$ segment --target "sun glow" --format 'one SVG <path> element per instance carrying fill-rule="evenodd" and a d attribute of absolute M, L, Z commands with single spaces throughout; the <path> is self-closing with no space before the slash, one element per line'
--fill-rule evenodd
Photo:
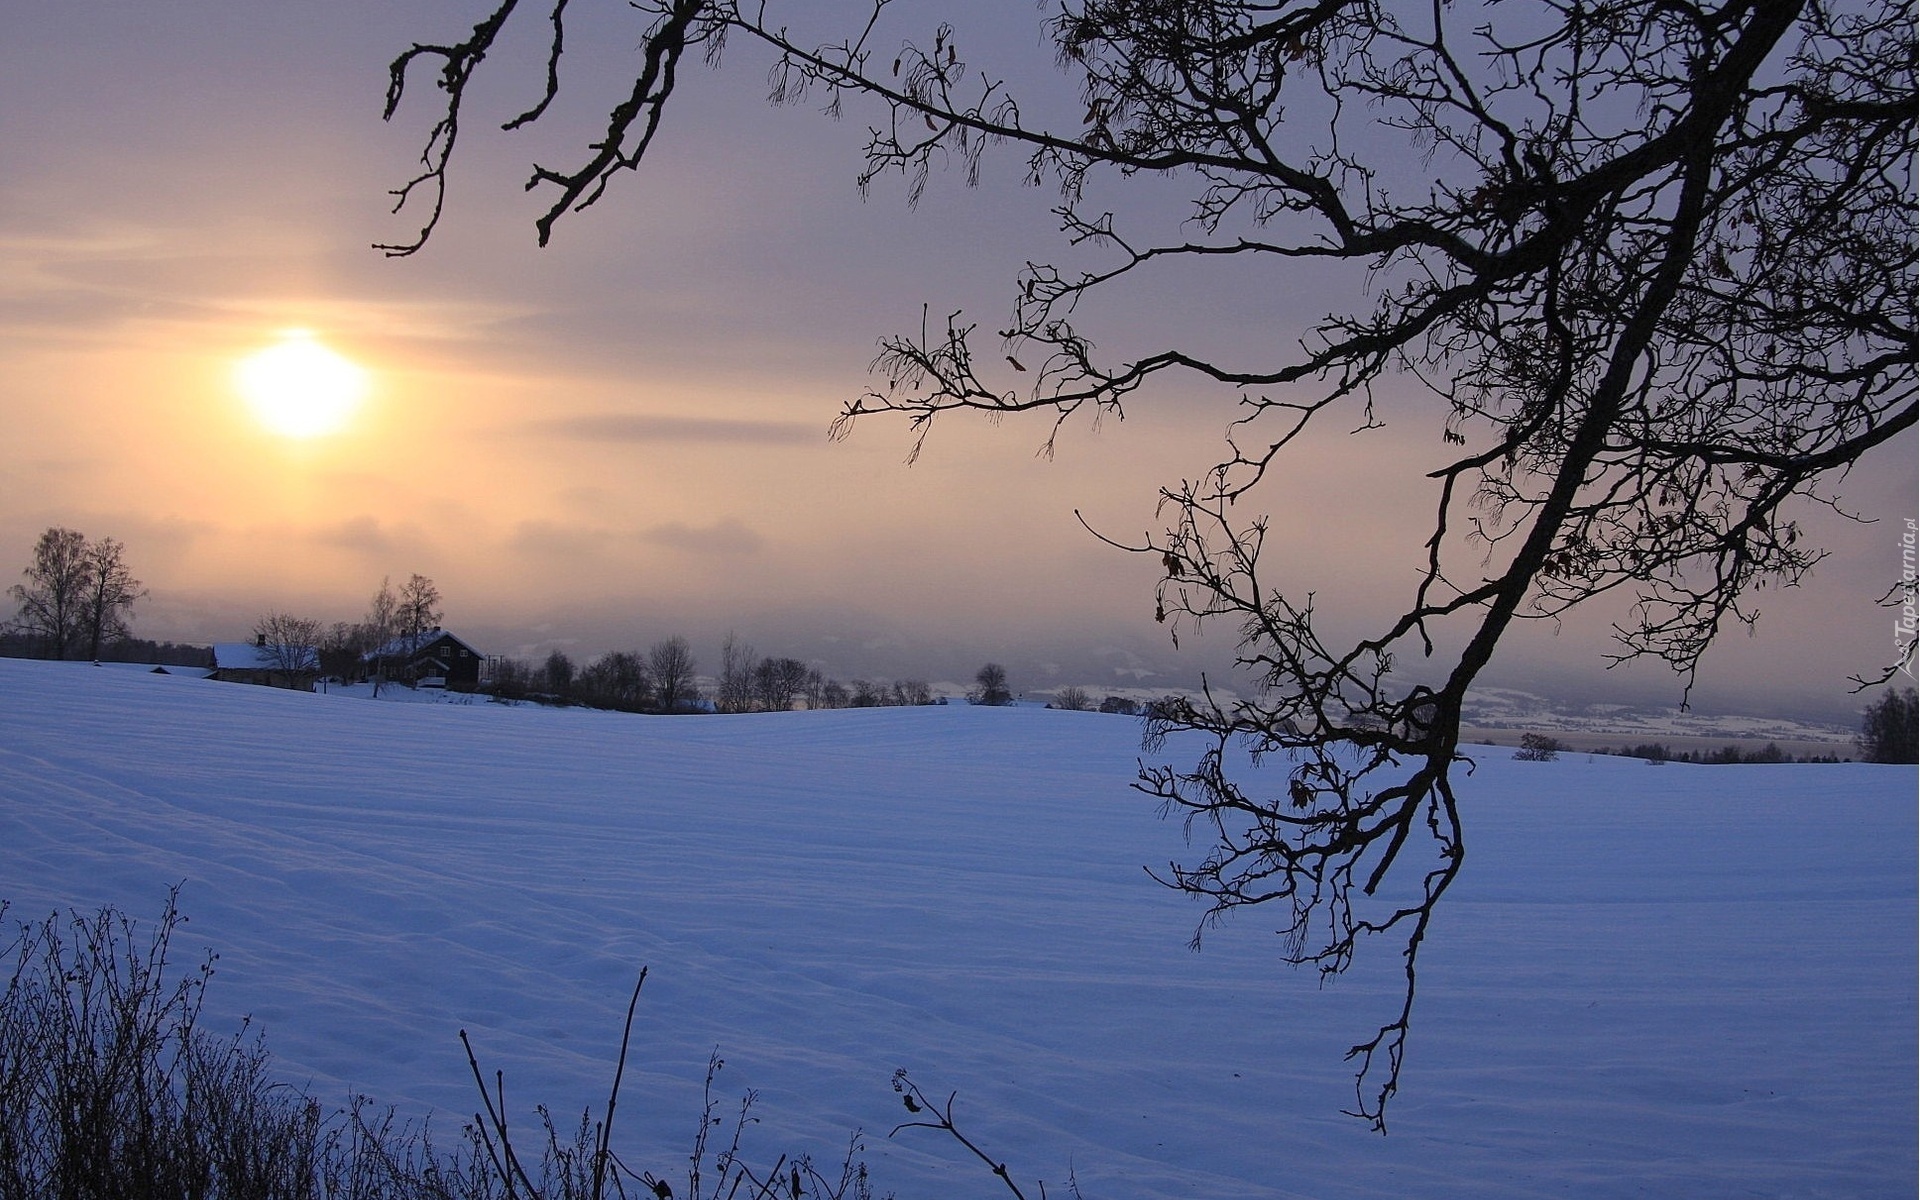
<path fill-rule="evenodd" d="M 248 355 L 237 364 L 234 373 L 235 384 L 261 424 L 273 432 L 292 438 L 312 438 L 340 430 L 354 413 L 368 389 L 366 370 L 319 342 L 309 330 L 289 330 L 275 344 Z"/>

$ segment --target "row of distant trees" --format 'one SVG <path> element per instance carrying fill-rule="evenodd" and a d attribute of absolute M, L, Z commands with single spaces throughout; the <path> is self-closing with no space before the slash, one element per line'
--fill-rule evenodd
<path fill-rule="evenodd" d="M 39 538 L 22 581 L 7 590 L 19 610 L 0 630 L 1 651 L 54 659 L 100 659 L 105 651 L 129 644 L 131 609 L 147 592 L 127 564 L 124 545 L 113 537 L 91 540 L 78 531 L 54 526 Z M 270 668 L 289 681 L 316 674 L 356 679 L 371 660 L 378 685 L 378 651 L 397 642 L 411 647 L 443 621 L 443 596 L 432 579 L 415 572 L 398 590 L 384 577 L 359 621 L 328 623 L 286 610 L 269 610 L 256 620 L 252 634 Z M 555 650 L 539 665 L 504 657 L 491 663 L 491 690 L 507 698 L 537 696 L 632 711 L 686 711 L 706 706 L 696 681 L 698 665 L 686 639 L 676 636 L 654 643 L 647 651 L 611 651 L 579 669 L 563 651 Z M 933 704 L 932 688 L 923 680 L 854 680 L 846 685 L 793 657 L 761 657 L 731 633 L 722 646 L 721 670 L 712 703 L 719 712 L 786 711 L 803 699 L 811 709 Z M 990 663 L 980 671 L 976 703 L 1011 703 L 1004 667 Z M 206 650 L 194 646 L 188 657 L 204 662 Z M 161 646 L 141 643 L 157 653 Z"/>
<path fill-rule="evenodd" d="M 803 700 L 809 709 L 928 705 L 937 700 L 925 679 L 854 679 L 844 683 L 791 656 L 762 656 L 731 632 L 722 645 L 720 669 L 710 698 L 698 686 L 698 664 L 686 639 L 672 636 L 641 650 L 612 651 L 580 667 L 558 649 L 540 663 L 501 657 L 490 661 L 488 690 L 506 699 L 535 698 L 629 711 L 741 713 L 790 710 Z M 124 545 L 112 537 L 93 540 L 76 531 L 54 526 L 40 536 L 22 580 L 7 590 L 19 611 L 0 628 L 0 654 L 61 659 L 120 659 L 200 665 L 207 661 L 207 648 L 139 641 L 130 634 L 131 609 L 148 593 L 129 568 Z M 377 687 L 384 685 L 378 651 L 397 644 L 411 647 L 442 624 L 444 599 L 433 579 L 414 572 L 398 589 L 384 577 L 360 620 L 331 622 L 276 608 L 259 616 L 251 632 L 270 668 L 288 683 L 318 675 L 350 679 L 370 675 Z M 1015 700 L 1004 665 L 989 662 L 980 669 L 967 699 L 982 705 L 1009 705 Z M 1096 705 L 1087 691 L 1073 686 L 1058 692 L 1053 707 L 1136 714 L 1142 709 L 1131 700 L 1110 695 Z"/>
<path fill-rule="evenodd" d="M 819 667 L 792 657 L 762 655 L 732 632 L 723 640 L 719 668 L 710 693 L 700 690 L 697 662 L 686 639 L 676 636 L 653 643 L 649 648 L 608 652 L 581 666 L 562 650 L 551 651 L 542 662 L 510 657 L 490 658 L 485 690 L 503 699 L 582 705 L 629 712 L 709 711 L 728 714 L 788 711 L 804 703 L 808 710 L 932 705 L 940 702 L 925 679 L 854 679 L 844 682 L 826 675 Z M 1148 708 L 1129 698 L 1109 694 L 1097 703 L 1083 687 L 1060 688 L 1049 707 L 1130 715 L 1142 715 Z M 966 699 L 976 705 L 1003 706 L 1015 702 L 1004 666 L 989 662 L 980 669 Z"/>
<path fill-rule="evenodd" d="M 1746 748 L 1730 743 L 1716 749 L 1672 748 L 1662 743 L 1641 743 L 1614 748 L 1602 746 L 1588 752 L 1594 754 L 1638 758 L 1651 763 L 1669 762 L 1714 765 L 1802 763 L 1836 763 L 1844 760 L 1838 753 L 1817 754 L 1797 756 L 1780 748 L 1775 742 L 1770 741 L 1759 748 Z"/>
<path fill-rule="evenodd" d="M 684 637 L 671 636 L 641 650 L 609 651 L 580 668 L 560 649 L 538 664 L 507 657 L 491 659 L 489 690 L 505 699 L 537 698 L 633 712 L 707 711 L 734 713 L 788 711 L 803 700 L 809 709 L 927 705 L 936 699 L 924 679 L 838 681 L 795 657 L 762 656 L 731 632 L 722 644 L 720 669 L 711 698 L 701 693 L 696 658 Z M 0 629 L 0 653 L 59 659 L 117 659 L 185 664 L 204 660 L 205 649 L 134 639 L 129 625 L 134 605 L 148 593 L 128 565 L 124 544 L 110 537 L 95 540 L 65 527 L 50 527 L 37 539 L 30 563 L 6 593 L 18 610 Z M 358 678 L 376 652 L 397 642 L 412 645 L 442 624 L 444 599 L 434 580 L 415 572 L 397 589 L 384 577 L 359 621 L 329 623 L 283 611 L 263 613 L 253 629 L 256 640 L 289 678 L 313 674 Z M 1920 714 L 1914 688 L 1888 689 L 1864 711 L 1857 745 L 1864 761 L 1915 763 Z M 1591 750 L 1659 762 L 1750 763 L 1834 761 L 1831 757 L 1794 758 L 1771 743 L 1759 749 L 1674 750 L 1659 742 Z M 1050 707 L 1138 716 L 1152 708 L 1113 694 L 1096 703 L 1084 688 L 1060 688 Z M 967 700 L 976 704 L 1002 706 L 1014 702 L 1005 666 L 990 661 L 979 669 Z M 1551 737 L 1529 734 L 1521 743 L 1520 757 L 1548 761 L 1567 748 Z M 384 684 L 375 655 L 371 668 L 376 687 Z"/>
<path fill-rule="evenodd" d="M 542 663 L 510 657 L 490 659 L 487 690 L 502 698 L 541 700 L 636 712 L 716 711 L 730 713 L 788 711 L 804 700 L 808 709 L 924 705 L 936 702 L 930 684 L 916 678 L 894 681 L 856 679 L 846 683 L 826 676 L 820 668 L 791 657 L 761 655 L 731 632 L 723 642 L 720 668 L 710 697 L 699 689 L 699 665 L 687 640 L 678 636 L 666 637 L 645 649 L 607 652 L 581 667 L 561 649 L 550 652 Z"/>
<path fill-rule="evenodd" d="M 1654 764 L 1670 762 L 1713 765 L 1803 763 L 1837 763 L 1844 760 L 1837 754 L 1794 756 L 1771 741 L 1758 748 L 1745 748 L 1732 742 L 1717 749 L 1676 749 L 1664 743 L 1650 742 L 1623 745 L 1619 747 L 1600 746 L 1585 750 L 1585 754 L 1637 758 Z M 1550 735 L 1527 733 L 1522 736 L 1514 759 L 1520 761 L 1555 761 L 1562 751 L 1572 751 L 1572 747 Z M 1877 759 L 1870 757 L 1866 761 L 1902 761 L 1895 759 Z"/>
<path fill-rule="evenodd" d="M 676 712 L 697 709 L 701 699 L 695 680 L 697 662 L 688 643 L 677 635 L 657 642 L 646 650 L 610 651 L 582 667 L 562 650 L 554 650 L 539 664 L 513 657 L 489 658 L 487 690 L 502 699 L 585 704 L 595 707 L 637 712 Z"/>
<path fill-rule="evenodd" d="M 136 640 L 130 631 L 131 610 L 147 591 L 130 569 L 124 545 L 113 537 L 91 539 L 77 530 L 51 526 L 38 539 L 21 581 L 6 590 L 18 609 L 0 629 L 0 653 L 59 659 L 118 659 L 186 664 L 204 660 L 205 649 Z M 686 639 L 674 636 L 641 650 L 608 652 L 580 669 L 559 649 L 537 666 L 513 657 L 492 660 L 489 690 L 504 698 L 538 698 L 627 711 L 662 712 L 705 711 L 709 702 L 697 685 L 697 663 Z M 442 595 L 432 579 L 415 572 L 398 590 L 384 577 L 360 621 L 326 623 L 284 611 L 269 611 L 255 623 L 254 638 L 288 680 L 313 673 L 355 679 L 371 661 L 376 689 L 384 683 L 375 652 L 399 641 L 410 646 L 442 623 Z M 762 656 L 731 632 L 724 641 L 711 709 L 724 713 L 787 711 L 803 700 L 811 709 L 931 704 L 935 698 L 925 680 L 854 680 L 846 685 L 794 657 Z M 1919 720 L 1914 689 L 1889 689 L 1864 711 L 1857 745 L 1865 762 L 1915 763 Z M 1760 763 L 1796 761 L 1772 743 L 1760 749 L 1675 750 L 1657 742 L 1591 750 L 1659 762 Z M 1139 715 L 1144 708 L 1130 699 L 1109 694 L 1096 705 L 1087 691 L 1074 685 L 1058 691 L 1051 707 Z M 990 661 L 979 670 L 967 699 L 974 704 L 1005 705 L 1014 701 L 1004 666 Z M 1530 734 L 1522 742 L 1518 757 L 1549 761 L 1567 747 L 1545 735 Z M 1833 761 L 1826 755 L 1797 761 Z"/>

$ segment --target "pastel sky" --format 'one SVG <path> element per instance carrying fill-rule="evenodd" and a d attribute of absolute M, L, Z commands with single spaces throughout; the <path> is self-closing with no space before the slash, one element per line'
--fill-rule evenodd
<path fill-rule="evenodd" d="M 1005 319 L 1022 262 L 1066 258 L 1046 193 L 1018 187 L 1018 162 L 990 159 L 980 188 L 937 176 L 916 208 L 886 180 L 864 201 L 853 186 L 864 123 L 763 103 L 763 62 L 736 52 L 719 72 L 693 69 L 653 162 L 537 249 L 531 221 L 545 206 L 521 190 L 532 161 L 570 162 L 617 90 L 640 31 L 620 4 L 579 18 L 562 104 L 530 135 L 494 132 L 539 93 L 538 47 L 501 54 L 477 94 L 444 225 L 420 256 L 391 261 L 369 248 L 417 227 L 389 214 L 387 190 L 408 178 L 431 114 L 427 87 L 391 127 L 379 121 L 388 60 L 412 41 L 452 38 L 480 15 L 482 3 L 282 0 L 11 4 L 0 57 L 0 571 L 11 577 L 49 524 L 122 539 L 151 594 L 135 615 L 142 636 L 204 642 L 242 638 L 267 608 L 353 620 L 383 576 L 431 575 L 444 593 L 448 623 L 491 653 L 592 655 L 682 633 L 707 666 L 730 628 L 764 651 L 818 660 L 832 674 L 965 679 L 989 657 L 1007 662 L 1015 688 L 1187 685 L 1225 656 L 1225 632 L 1177 651 L 1152 620 L 1154 564 L 1102 546 L 1074 515 L 1123 540 L 1153 527 L 1155 491 L 1211 464 L 1234 397 L 1176 383 L 1144 395 L 1122 421 L 1070 426 L 1052 462 L 1037 457 L 1045 422 L 945 421 L 913 467 L 905 425 L 871 420 L 838 445 L 825 435 L 840 402 L 864 389 L 877 338 L 962 308 L 988 328 Z M 1733 710 L 1789 703 L 1847 713 L 1846 675 L 1877 666 L 1892 649 L 1892 616 L 1873 602 L 1897 579 L 1916 486 L 1911 437 L 1846 480 L 1841 494 L 1878 525 L 1812 520 L 1836 551 L 1810 586 L 1762 599 L 1759 632 L 1732 635 L 1710 659 L 1696 701 Z M 1318 441 L 1267 495 L 1284 570 L 1355 616 L 1389 611 L 1411 581 L 1426 494 L 1401 483 L 1438 459 L 1431 418 L 1388 397 L 1388 429 Z M 1115 348 L 1181 338 L 1227 354 L 1289 344 L 1331 304 L 1316 283 L 1193 275 L 1164 276 L 1093 313 Z M 294 440 L 263 427 L 233 383 L 236 362 L 301 330 L 366 371 L 368 394 L 338 434 Z M 1675 699 L 1679 688 L 1655 670 L 1598 677 L 1605 621 L 1529 630 L 1501 655 L 1497 679 L 1551 691 Z M 1009 2 L 980 37 L 1025 64 L 1044 63 L 1033 5 Z M 1151 180 L 1114 198 L 1177 221 L 1168 185 Z"/>

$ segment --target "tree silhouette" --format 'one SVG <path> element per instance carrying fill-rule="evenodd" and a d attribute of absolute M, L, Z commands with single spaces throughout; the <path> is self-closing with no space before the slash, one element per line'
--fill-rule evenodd
<path fill-rule="evenodd" d="M 399 632 L 413 641 L 416 649 L 423 642 L 427 633 L 439 627 L 443 616 L 441 607 L 442 597 L 437 587 L 430 578 L 414 573 L 400 591 L 396 616 Z"/>
<path fill-rule="evenodd" d="M 662 712 L 675 712 L 688 708 L 700 698 L 696 683 L 697 662 L 685 638 L 673 636 L 654 643 L 648 650 L 647 669 L 655 691 L 655 703 Z"/>
<path fill-rule="evenodd" d="M 123 544 L 112 538 L 90 541 L 78 531 L 52 526 L 37 539 L 31 564 L 22 571 L 25 582 L 10 586 L 8 596 L 20 605 L 9 627 L 37 643 L 48 658 L 64 659 L 82 650 L 89 659 L 98 659 L 103 648 L 130 635 L 127 615 L 146 592 L 127 566 Z"/>
<path fill-rule="evenodd" d="M 279 675 L 287 688 L 302 686 L 321 670 L 320 646 L 324 636 L 323 626 L 316 620 L 278 611 L 270 611 L 257 619 L 254 630 L 259 659 L 267 664 L 270 673 Z"/>
<path fill-rule="evenodd" d="M 81 634 L 86 638 L 86 658 L 97 660 L 104 647 L 127 638 L 131 634 L 127 617 L 135 603 L 148 593 L 126 563 L 124 545 L 111 537 L 88 543 L 85 564 L 86 584 L 82 598 L 80 617 Z"/>
<path fill-rule="evenodd" d="M 991 662 L 982 666 L 976 674 L 975 688 L 970 692 L 969 699 L 975 704 L 991 706 L 1003 706 L 1012 704 L 1013 696 L 1008 686 L 1005 668 L 1001 664 Z"/>
<path fill-rule="evenodd" d="M 1250 904 L 1286 913 L 1286 957 L 1337 974 L 1374 938 L 1397 947 L 1406 977 L 1403 1003 L 1355 1047 L 1356 1114 L 1383 1128 L 1411 1021 L 1419 950 L 1466 854 L 1455 779 L 1463 700 L 1517 621 L 1556 618 L 1600 596 L 1626 598 L 1614 659 L 1656 658 L 1690 681 L 1721 631 L 1753 621 L 1756 589 L 1797 583 L 1823 556 L 1800 524 L 1808 508 L 1838 508 L 1831 481 L 1915 426 L 1915 24 L 1912 0 L 1635 0 L 1417 4 L 1374 0 L 1067 0 L 1044 27 L 1085 108 L 1078 120 L 1041 124 L 1006 78 L 968 58 L 952 25 L 917 32 L 887 0 L 852 5 L 842 39 L 802 41 L 779 0 L 638 0 L 647 21 L 631 88 L 570 168 L 535 167 L 528 187 L 548 197 L 538 240 L 645 159 L 687 56 L 745 42 L 771 51 L 773 99 L 871 112 L 860 183 L 899 175 L 915 197 L 932 170 L 953 163 L 970 175 L 995 145 L 1024 154 L 1029 181 L 1057 186 L 1061 229 L 1092 269 L 1031 264 L 1017 283 L 1011 316 L 990 339 L 961 314 L 885 339 L 876 367 L 882 383 L 844 406 L 836 433 L 872 414 L 897 414 L 923 439 L 943 413 L 1040 414 L 1060 424 L 1145 402 L 1162 376 L 1218 387 L 1240 405 L 1215 465 L 1161 492 L 1164 529 L 1125 546 L 1162 566 L 1156 614 L 1175 638 L 1195 623 L 1235 626 L 1251 695 L 1155 704 L 1152 733 L 1205 745 L 1194 768 L 1148 767 L 1139 785 L 1212 842 L 1198 861 L 1168 865 L 1162 879 L 1207 901 L 1211 919 Z M 1335 636 L 1297 568 L 1281 587 L 1261 506 L 1310 431 L 1377 427 L 1376 387 L 1423 392 L 1442 441 L 1421 510 L 1427 534 L 1398 613 L 1355 635 Z M 1265 360 L 1228 359 L 1174 343 L 1129 356 L 1100 351 L 1083 320 L 1182 262 L 1284 289 L 1307 267 L 1354 284 L 1357 301 L 1303 330 L 1276 330 Z M 433 68 L 446 105 L 398 202 L 429 207 L 420 236 L 386 249 L 415 252 L 438 220 L 471 77 L 517 11 L 502 0 L 463 42 L 413 45 L 392 64 L 387 114 L 396 112 L 414 70 Z M 1190 218 L 1175 230 L 1085 202 L 1096 181 L 1104 204 L 1144 178 L 1187 188 Z M 507 128 L 540 120 L 557 91 L 567 0 L 550 0 L 546 92 Z M 1285 770 L 1277 785 L 1245 767 L 1245 749 Z"/>
<path fill-rule="evenodd" d="M 1857 743 L 1865 761 L 1879 763 L 1914 763 L 1920 759 L 1920 705 L 1916 701 L 1916 688 L 1909 687 L 1904 689 L 1889 688 L 1864 711 Z"/>

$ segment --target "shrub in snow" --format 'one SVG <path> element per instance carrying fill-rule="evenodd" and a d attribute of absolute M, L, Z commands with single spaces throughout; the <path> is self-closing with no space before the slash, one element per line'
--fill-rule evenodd
<path fill-rule="evenodd" d="M 1567 747 L 1555 738 L 1545 735 L 1527 732 L 1520 740 L 1520 747 L 1514 757 L 1516 761 L 1555 761 L 1558 757 L 1558 753 Z"/>
<path fill-rule="evenodd" d="M 181 979 L 169 973 L 170 943 L 181 918 L 171 898 L 149 936 L 139 937 L 133 922 L 112 910 L 21 926 L 6 951 L 12 967 L 0 1008 L 0 1196 L 221 1196 L 295 1200 L 342 1196 L 446 1199 L 494 1194 L 470 1151 L 443 1158 L 434 1151 L 422 1127 L 398 1127 L 361 1098 L 326 1119 L 318 1102 L 269 1078 L 266 1049 L 244 1027 L 225 1039 L 199 1029 L 198 1020 L 215 955 Z"/>
<path fill-rule="evenodd" d="M 14 966 L 0 1001 L 0 1197 L 213 1196 L 266 1200 L 486 1200 L 523 1195 L 532 1200 L 605 1200 L 609 1196 L 697 1200 L 752 1196 L 800 1200 L 873 1200 L 859 1132 L 830 1166 L 782 1154 L 769 1168 L 751 1168 L 741 1150 L 757 1094 L 749 1090 L 729 1119 L 713 1092 L 723 1062 L 716 1053 L 708 1062 L 703 1113 L 680 1188 L 649 1170 L 631 1168 L 612 1148 L 612 1132 L 634 1016 L 647 971 L 637 981 L 605 1110 L 584 1109 L 577 1125 L 564 1134 L 542 1105 L 537 1156 L 524 1156 L 509 1134 L 502 1077 L 490 1089 L 465 1030 L 459 1031 L 485 1112 L 476 1115 L 451 1153 L 435 1150 L 424 1125 L 401 1124 L 361 1096 L 330 1115 L 303 1091 L 271 1080 L 265 1047 L 246 1027 L 222 1040 L 197 1025 L 216 956 L 210 954 L 184 979 L 169 972 L 172 936 L 184 919 L 171 893 L 160 919 L 143 940 L 134 922 L 112 909 L 21 926 L 5 953 Z M 913 1118 L 896 1127 L 944 1131 L 983 1163 L 1015 1197 L 1024 1196 L 1007 1169 L 962 1133 L 952 1119 L 954 1097 L 936 1104 L 900 1071 L 891 1083 Z"/>
<path fill-rule="evenodd" d="M 1091 711 L 1094 706 L 1091 696 L 1082 688 L 1075 686 L 1068 686 L 1057 692 L 1055 700 L 1051 707 L 1072 711 Z"/>
<path fill-rule="evenodd" d="M 987 663 L 976 673 L 976 687 L 969 691 L 968 698 L 973 704 L 991 706 L 1006 706 L 1013 703 L 1013 696 L 1008 686 L 1005 668 L 998 663 Z"/>

